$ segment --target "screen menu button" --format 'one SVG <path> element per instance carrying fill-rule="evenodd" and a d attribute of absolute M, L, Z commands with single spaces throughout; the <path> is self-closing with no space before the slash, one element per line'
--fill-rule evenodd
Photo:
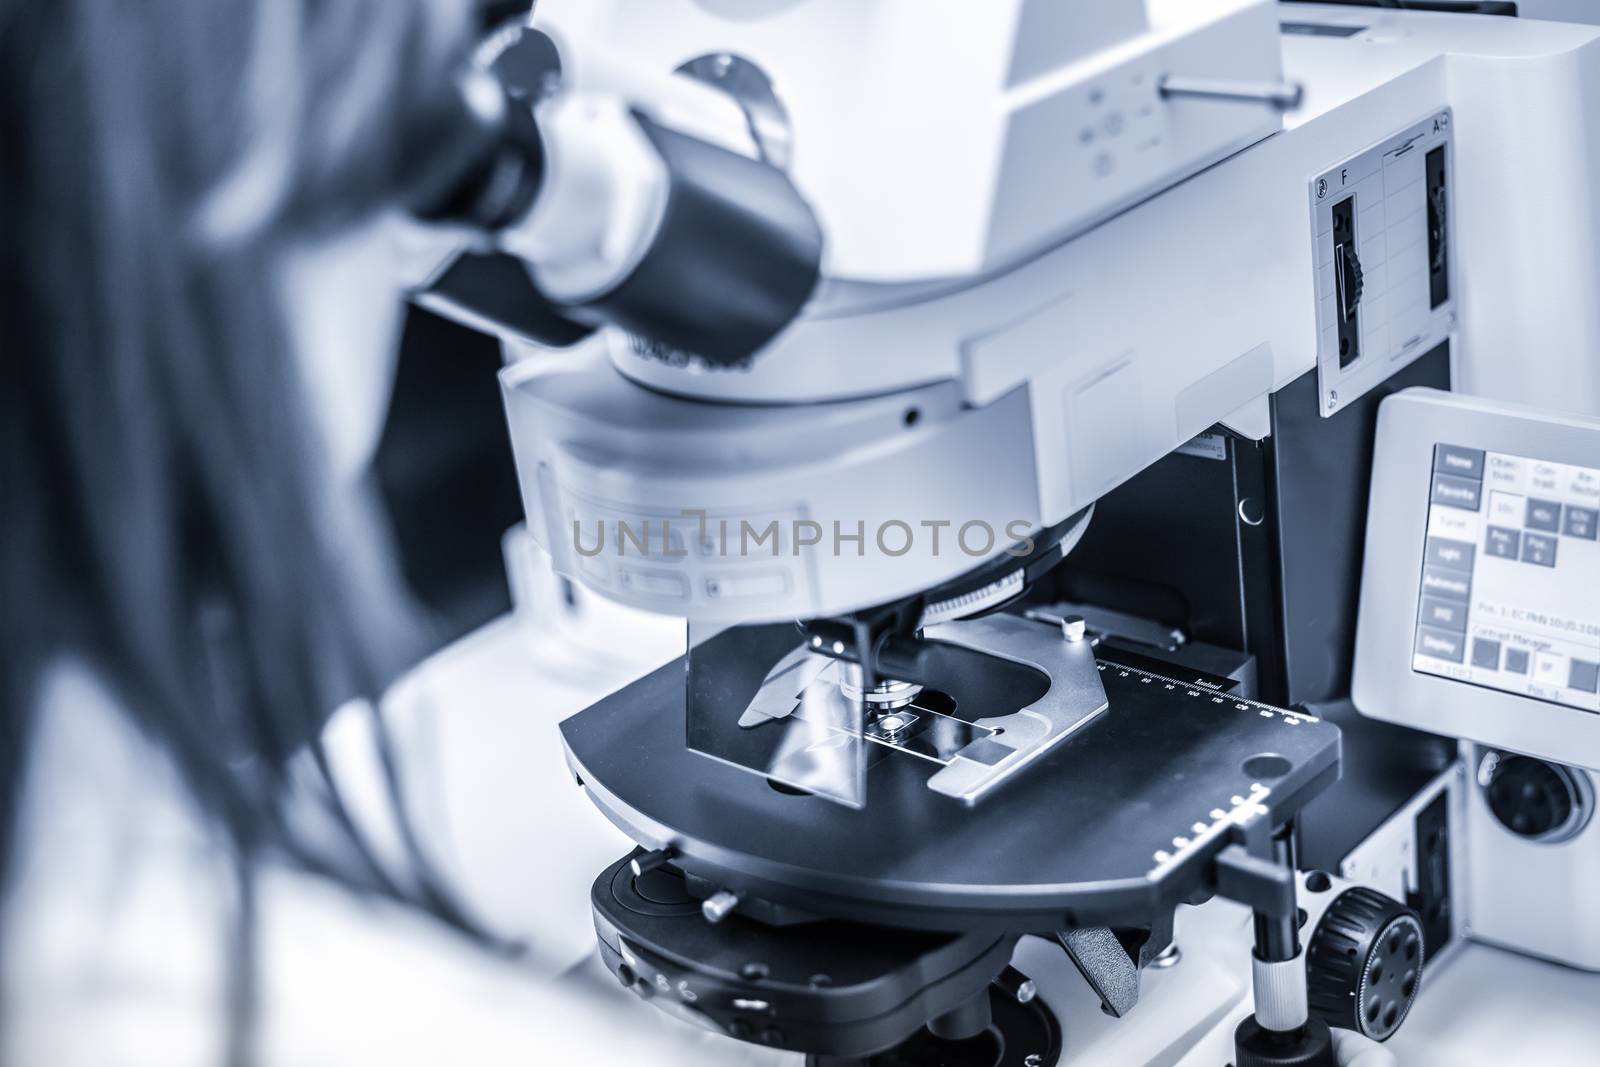
<path fill-rule="evenodd" d="M 1465 647 L 1465 635 L 1444 631 L 1427 626 L 1418 626 L 1415 650 L 1418 654 L 1459 664 L 1464 661 Z"/>
<path fill-rule="evenodd" d="M 1420 620 L 1424 625 L 1462 633 L 1466 633 L 1468 622 L 1468 610 L 1466 602 L 1447 600 L 1429 596 L 1421 598 Z"/>
<path fill-rule="evenodd" d="M 1471 543 L 1436 537 L 1428 537 L 1426 547 L 1426 563 L 1471 573 L 1473 566 L 1476 546 Z"/>
<path fill-rule="evenodd" d="M 1467 448 L 1439 443 L 1435 448 L 1434 463 L 1434 471 L 1479 480 L 1483 478 L 1485 454 L 1484 450 Z"/>
<path fill-rule="evenodd" d="M 1433 481 L 1432 503 L 1472 511 L 1479 511 L 1482 482 L 1443 474 L 1435 474 Z"/>
<path fill-rule="evenodd" d="M 1556 567 L 1557 549 L 1557 541 L 1555 537 L 1529 531 L 1523 535 L 1522 561 L 1540 566 L 1552 568 Z"/>
<path fill-rule="evenodd" d="M 1527 502 L 1527 507 L 1525 525 L 1527 529 L 1552 533 L 1558 532 L 1560 528 L 1561 507 L 1559 503 L 1530 497 Z"/>
<path fill-rule="evenodd" d="M 1566 536 L 1575 539 L 1593 541 L 1597 539 L 1597 526 L 1600 526 L 1600 511 L 1568 505 L 1564 508 L 1562 533 Z"/>
<path fill-rule="evenodd" d="M 1517 560 L 1520 554 L 1521 534 L 1519 530 L 1490 526 L 1486 530 L 1485 548 L 1486 554 L 1491 557 L 1513 560 Z"/>

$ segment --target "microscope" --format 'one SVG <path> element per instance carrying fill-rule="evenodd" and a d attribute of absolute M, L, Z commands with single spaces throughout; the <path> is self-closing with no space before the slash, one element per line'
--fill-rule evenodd
<path fill-rule="evenodd" d="M 688 620 L 685 655 L 561 724 L 568 766 L 594 803 L 638 845 L 597 876 L 591 898 L 601 957 L 620 983 L 660 1010 L 820 1065 L 1135 1062 L 1115 1041 L 1165 1026 L 1140 1014 L 1144 992 L 1179 959 L 1185 915 L 1232 906 L 1250 977 L 1137 1062 L 1332 1065 L 1331 1026 L 1383 1041 L 1399 1029 L 1435 963 L 1471 934 L 1600 968 L 1600 929 L 1557 890 L 1544 917 L 1527 915 L 1496 869 L 1513 844 L 1557 886 L 1600 862 L 1588 825 L 1600 752 L 1600 421 L 1523 406 L 1507 366 L 1544 367 L 1600 407 L 1600 318 L 1576 312 L 1600 286 L 1600 262 L 1580 226 L 1600 205 L 1574 174 L 1600 147 L 1600 122 L 1569 90 L 1600 74 L 1595 31 L 1514 20 L 1232 0 L 994 0 L 548 0 L 486 41 L 461 96 L 468 161 L 418 182 L 416 212 L 490 235 L 440 261 L 416 299 L 506 339 L 503 391 L 531 534 L 561 574 L 610 600 Z M 1100 1020 L 1063 1022 L 1053 988 L 1028 968 L 1087 988 Z"/>

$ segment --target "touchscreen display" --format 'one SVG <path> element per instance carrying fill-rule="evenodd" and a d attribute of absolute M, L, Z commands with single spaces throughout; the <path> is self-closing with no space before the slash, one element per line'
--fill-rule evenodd
<path fill-rule="evenodd" d="M 1435 445 L 1412 669 L 1600 714 L 1600 470 L 1441 443 Z"/>

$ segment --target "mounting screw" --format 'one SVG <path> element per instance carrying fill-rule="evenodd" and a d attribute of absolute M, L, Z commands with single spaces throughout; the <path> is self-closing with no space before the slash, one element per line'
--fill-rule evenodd
<path fill-rule="evenodd" d="M 668 848 L 643 853 L 630 860 L 630 867 L 636 878 L 664 865 L 672 859 L 675 854 L 673 850 Z"/>
<path fill-rule="evenodd" d="M 1027 1004 L 1037 996 L 1037 987 L 1034 981 L 1013 966 L 1008 965 L 995 980 L 1000 989 L 1012 997 L 1020 1004 Z"/>
<path fill-rule="evenodd" d="M 719 923 L 737 908 L 740 899 L 738 895 L 724 888 L 702 902 L 702 913 L 707 922 L 714 924 Z"/>

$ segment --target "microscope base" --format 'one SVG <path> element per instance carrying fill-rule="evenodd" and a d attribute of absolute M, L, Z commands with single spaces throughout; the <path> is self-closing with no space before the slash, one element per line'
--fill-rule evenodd
<path fill-rule="evenodd" d="M 891 1049 L 864 1058 L 808 1056 L 807 1067 L 1054 1067 L 1059 1061 L 1062 1048 L 1061 1027 L 1054 1014 L 1038 997 L 1025 1004 L 993 985 L 988 992 L 991 1021 L 985 1031 L 967 1040 L 945 1040 L 926 1029 Z"/>

